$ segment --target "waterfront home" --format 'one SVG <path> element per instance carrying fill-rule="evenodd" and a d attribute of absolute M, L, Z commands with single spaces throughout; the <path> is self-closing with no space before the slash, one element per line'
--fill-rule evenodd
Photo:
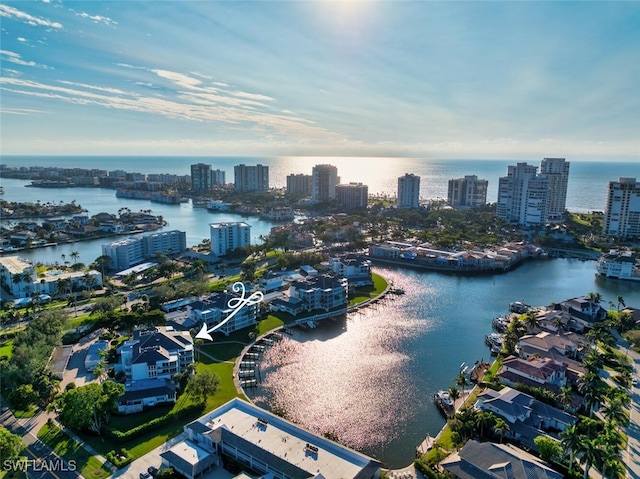
<path fill-rule="evenodd" d="M 204 299 L 200 299 L 186 306 L 188 317 L 195 321 L 206 323 L 208 327 L 212 327 L 226 319 L 229 315 L 236 311 L 233 317 L 216 331 L 228 335 L 237 330 L 257 324 L 259 309 L 259 303 L 247 303 L 237 310 L 229 306 L 229 302 L 234 299 L 241 298 L 238 294 L 227 292 L 213 293 Z"/>
<path fill-rule="evenodd" d="M 549 358 L 530 357 L 529 359 L 524 359 L 514 356 L 510 356 L 504 359 L 498 374 L 501 383 L 513 387 L 517 384 L 544 389 L 556 394 L 560 392 L 561 387 L 565 386 L 567 382 L 567 365 Z"/>
<path fill-rule="evenodd" d="M 37 237 L 36 233 L 26 230 L 28 231 L 19 231 L 11 234 L 9 237 L 11 244 L 18 246 L 25 246 L 29 244 L 33 244 Z"/>
<path fill-rule="evenodd" d="M 357 255 L 348 254 L 343 256 L 329 258 L 329 269 L 335 274 L 348 279 L 350 286 L 357 287 L 373 285 L 371 269 L 371 261 L 363 258 Z"/>
<path fill-rule="evenodd" d="M 598 274 L 609 278 L 640 281 L 640 265 L 637 256 L 630 251 L 622 251 L 612 250 L 608 253 L 603 255 L 597 260 L 596 269 Z"/>
<path fill-rule="evenodd" d="M 554 334 L 544 331 L 534 335 L 526 335 L 521 337 L 518 341 L 515 348 L 519 355 L 526 359 L 535 355 L 549 357 L 548 352 L 553 352 L 559 355 L 575 359 L 580 355 L 587 342 L 584 337 L 573 332 L 567 332 L 560 334 Z"/>
<path fill-rule="evenodd" d="M 176 387 L 171 380 L 167 379 L 145 379 L 126 384 L 124 394 L 118 398 L 117 403 L 118 412 L 122 414 L 130 414 L 143 411 L 146 407 L 153 407 L 162 404 L 166 404 L 175 403 L 177 398 Z"/>
<path fill-rule="evenodd" d="M 521 479 L 539 478 L 550 479 L 563 479 L 562 474 L 550 468 L 538 458 L 511 444 L 499 444 L 488 442 L 480 442 L 470 439 L 459 451 L 455 452 L 441 462 L 440 465 L 456 479 L 494 479 L 498 478 Z"/>
<path fill-rule="evenodd" d="M 543 432 L 557 439 L 557 433 L 561 432 L 576 422 L 575 416 L 548 405 L 524 393 L 510 387 L 505 387 L 499 391 L 486 389 L 478 395 L 474 408 L 485 411 L 489 411 L 503 418 L 509 425 L 510 429 L 508 435 L 515 440 L 520 441 L 528 447 L 535 449 L 534 439 Z"/>
<path fill-rule="evenodd" d="M 581 297 L 572 298 L 551 306 L 555 310 L 560 311 L 568 317 L 567 323 L 571 330 L 582 332 L 585 328 L 590 329 L 598 322 L 605 321 L 608 312 L 598 303 L 587 296 L 579 296 Z"/>
<path fill-rule="evenodd" d="M 200 418 L 184 426 L 185 439 L 170 447 L 163 447 L 161 455 L 163 467 L 170 467 L 189 479 L 203 477 L 215 471 L 222 473 L 226 463 L 237 463 L 255 472 L 262 477 L 322 478 L 329 479 L 379 479 L 381 472 L 381 463 L 363 454 L 308 431 L 284 419 L 245 401 L 235 398 Z"/>
<path fill-rule="evenodd" d="M 133 338 L 126 341 L 116 350 L 120 358 L 115 367 L 115 371 L 120 371 L 124 373 L 126 381 L 132 383 L 140 380 L 153 378 L 162 379 L 171 379 L 173 375 L 183 372 L 188 369 L 190 365 L 194 364 L 194 354 L 193 341 L 189 333 L 185 331 L 176 331 L 170 327 L 151 327 L 133 331 Z"/>

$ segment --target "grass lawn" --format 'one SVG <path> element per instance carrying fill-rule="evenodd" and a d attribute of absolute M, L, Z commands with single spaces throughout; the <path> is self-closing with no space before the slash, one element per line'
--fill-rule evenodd
<path fill-rule="evenodd" d="M 362 302 L 379 295 L 384 291 L 388 284 L 386 280 L 381 276 L 372 272 L 373 286 L 368 287 L 356 288 L 354 297 L 350 299 L 348 305 L 352 306 Z"/>
<path fill-rule="evenodd" d="M 67 461 L 75 461 L 78 470 L 86 479 L 100 479 L 108 477 L 111 473 L 107 468 L 102 465 L 98 459 L 92 456 L 81 446 L 55 425 L 51 425 L 45 424 L 38 433 L 38 438 L 44 442 L 55 451 L 58 455 L 62 457 Z"/>
<path fill-rule="evenodd" d="M 16 418 L 21 418 L 21 419 L 34 417 L 38 411 L 37 407 L 33 405 L 29 405 L 29 408 L 26 410 L 14 410 L 13 412 Z"/>
<path fill-rule="evenodd" d="M 272 330 L 284 325 L 284 321 L 271 313 L 266 319 L 261 321 L 258 325 L 258 335 L 260 336 Z"/>
<path fill-rule="evenodd" d="M 11 358 L 12 354 L 13 346 L 13 340 L 10 340 L 0 344 L 0 357 L 6 357 L 7 359 Z"/>

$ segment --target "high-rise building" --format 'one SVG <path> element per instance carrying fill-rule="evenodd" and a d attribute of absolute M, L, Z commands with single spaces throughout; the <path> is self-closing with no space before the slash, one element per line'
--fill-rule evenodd
<path fill-rule="evenodd" d="M 352 182 L 348 184 L 341 184 L 336 186 L 336 200 L 338 205 L 347 210 L 362 209 L 367 207 L 368 203 L 368 186 L 361 183 Z"/>
<path fill-rule="evenodd" d="M 476 175 L 468 175 L 463 178 L 449 180 L 448 185 L 448 203 L 451 207 L 464 209 L 467 208 L 476 208 L 484 206 L 486 202 L 488 184 L 488 180 L 478 179 Z"/>
<path fill-rule="evenodd" d="M 397 204 L 398 208 L 407 209 L 419 208 L 420 181 L 420 177 L 413 174 L 408 174 L 408 173 L 398 179 Z"/>
<path fill-rule="evenodd" d="M 269 167 L 260 164 L 253 166 L 249 166 L 242 164 L 234 166 L 234 188 L 236 192 L 264 191 L 268 191 L 269 187 Z"/>
<path fill-rule="evenodd" d="M 542 225 L 546 223 L 547 217 L 547 208 L 549 189 L 549 181 L 546 177 L 537 175 L 537 167 L 526 163 L 517 163 L 517 165 L 508 165 L 507 176 L 499 178 L 498 198 L 496 216 L 505 221 L 522 225 Z"/>
<path fill-rule="evenodd" d="M 211 171 L 211 184 L 212 186 L 221 185 L 225 185 L 226 183 L 226 175 L 225 171 L 218 169 Z"/>
<path fill-rule="evenodd" d="M 197 193 L 206 191 L 210 190 L 212 185 L 211 180 L 211 166 L 203 163 L 200 163 L 191 165 L 191 187 L 192 191 Z"/>
<path fill-rule="evenodd" d="M 540 175 L 546 177 L 549 183 L 549 190 L 547 210 L 547 221 L 562 221 L 566 208 L 566 200 L 570 163 L 563 158 L 544 158 L 541 163 Z"/>
<path fill-rule="evenodd" d="M 218 256 L 224 256 L 226 253 L 239 247 L 248 246 L 250 243 L 250 232 L 251 226 L 244 222 L 232 222 L 228 223 L 214 223 L 210 224 L 210 230 L 211 252 Z"/>
<path fill-rule="evenodd" d="M 336 199 L 335 198 L 335 190 L 340 181 L 337 173 L 337 169 L 335 166 L 327 164 L 321 164 L 319 165 L 315 165 L 312 170 L 312 200 L 318 202 L 324 202 Z"/>
<path fill-rule="evenodd" d="M 622 177 L 617 181 L 610 181 L 608 185 L 607 198 L 604 217 L 603 234 L 620 238 L 640 238 L 640 182 L 636 182 L 636 178 L 626 178 Z"/>
<path fill-rule="evenodd" d="M 312 194 L 312 176 L 303 174 L 291 174 L 286 177 L 286 193 L 289 195 L 303 195 L 307 196 Z"/>
<path fill-rule="evenodd" d="M 127 238 L 110 243 L 102 245 L 102 255 L 111 257 L 110 267 L 114 269 L 121 270 L 127 269 L 155 256 L 159 253 L 166 254 L 175 254 L 184 252 L 186 249 L 186 235 L 185 231 L 174 230 L 170 231 L 156 232 L 146 235 L 140 236 L 133 238 Z"/>

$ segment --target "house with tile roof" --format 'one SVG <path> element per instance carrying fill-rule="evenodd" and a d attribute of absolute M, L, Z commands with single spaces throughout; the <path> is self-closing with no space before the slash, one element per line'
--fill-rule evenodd
<path fill-rule="evenodd" d="M 560 388 L 566 385 L 567 381 L 567 365 L 548 358 L 541 358 L 533 356 L 528 359 L 524 359 L 514 356 L 510 356 L 504 359 L 498 374 L 501 383 L 510 386 L 514 386 L 519 383 L 527 386 L 545 389 L 556 394 L 560 393 Z"/>

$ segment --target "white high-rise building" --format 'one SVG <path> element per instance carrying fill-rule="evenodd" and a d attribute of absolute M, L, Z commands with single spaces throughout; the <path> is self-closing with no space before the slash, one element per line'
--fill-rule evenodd
<path fill-rule="evenodd" d="M 515 165 L 508 165 L 507 176 L 499 178 L 498 196 L 496 216 L 505 221 L 525 225 L 542 225 L 546 223 L 547 217 L 547 208 L 549 189 L 549 182 L 546 177 L 537 175 L 537 167 L 522 162 Z"/>
<path fill-rule="evenodd" d="M 211 253 L 219 256 L 223 256 L 228 252 L 237 248 L 250 245 L 250 232 L 251 226 L 244 222 L 231 222 L 229 223 L 214 223 L 210 224 Z"/>
<path fill-rule="evenodd" d="M 546 177 L 549 183 L 549 190 L 547 210 L 547 221 L 562 221 L 566 208 L 566 203 L 567 191 L 570 163 L 563 158 L 544 158 L 541 163 L 540 175 Z"/>
<path fill-rule="evenodd" d="M 636 178 L 626 178 L 622 177 L 617 181 L 610 181 L 608 185 L 607 200 L 605 209 L 603 229 L 603 234 L 621 238 L 640 238 L 640 182 L 636 182 Z"/>
<path fill-rule="evenodd" d="M 454 208 L 476 208 L 484 206 L 486 202 L 488 184 L 487 180 L 480 179 L 475 175 L 468 175 L 463 178 L 449 180 L 448 185 L 448 204 Z"/>
<path fill-rule="evenodd" d="M 170 231 L 156 232 L 141 236 L 119 240 L 111 243 L 102 245 L 102 255 L 111 257 L 110 268 L 120 270 L 127 269 L 159 254 L 177 254 L 186 251 L 186 232 L 177 230 Z"/>
<path fill-rule="evenodd" d="M 397 204 L 398 208 L 405 209 L 410 209 L 419 208 L 420 181 L 420 177 L 413 174 L 408 173 L 398 179 Z"/>

